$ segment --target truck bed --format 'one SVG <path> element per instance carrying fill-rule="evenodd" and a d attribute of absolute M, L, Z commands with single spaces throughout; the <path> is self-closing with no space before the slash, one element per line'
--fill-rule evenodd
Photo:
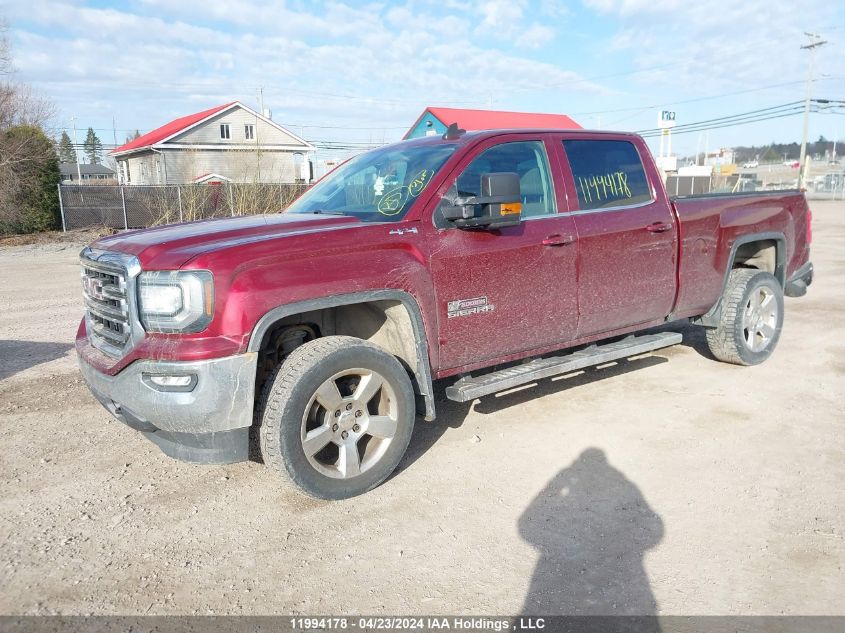
<path fill-rule="evenodd" d="M 729 193 L 705 194 L 672 198 L 671 203 L 678 220 L 680 229 L 679 258 L 679 288 L 675 312 L 676 316 L 696 316 L 706 313 L 716 302 L 722 291 L 726 273 L 725 264 L 733 259 L 732 252 L 745 242 L 756 240 L 770 240 L 778 247 L 779 269 L 776 275 L 783 282 L 809 258 L 807 236 L 808 212 L 806 200 L 802 192 L 793 189 L 765 192 Z"/>
<path fill-rule="evenodd" d="M 717 192 L 697 194 L 669 196 L 670 201 L 683 200 L 709 199 L 731 197 L 750 197 L 770 195 L 800 194 L 800 189 L 772 189 L 774 190 L 758 191 L 736 192 Z"/>

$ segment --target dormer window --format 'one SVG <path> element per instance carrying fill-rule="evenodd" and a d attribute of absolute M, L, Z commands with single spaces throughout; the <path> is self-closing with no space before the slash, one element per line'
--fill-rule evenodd
<path fill-rule="evenodd" d="M 244 129 L 244 136 L 245 140 L 255 140 L 255 128 L 254 124 L 245 124 Z"/>
<path fill-rule="evenodd" d="M 226 123 L 220 125 L 220 139 L 231 139 L 230 132 L 230 125 Z"/>

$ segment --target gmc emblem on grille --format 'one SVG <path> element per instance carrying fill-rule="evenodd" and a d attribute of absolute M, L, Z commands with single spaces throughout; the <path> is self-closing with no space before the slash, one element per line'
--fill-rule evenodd
<path fill-rule="evenodd" d="M 87 277 L 83 277 L 83 288 L 85 292 L 90 298 L 101 301 L 107 300 L 105 295 L 102 282 L 100 279 L 86 276 Z"/>

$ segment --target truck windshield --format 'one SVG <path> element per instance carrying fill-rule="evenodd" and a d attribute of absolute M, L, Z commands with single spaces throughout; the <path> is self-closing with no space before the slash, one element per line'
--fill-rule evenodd
<path fill-rule="evenodd" d="M 288 208 L 288 212 L 300 214 L 321 213 L 354 216 L 363 221 L 372 222 L 399 221 L 430 182 L 437 171 L 454 151 L 456 146 L 452 143 L 439 145 L 393 146 L 375 150 L 357 156 L 337 168 L 304 194 Z"/>

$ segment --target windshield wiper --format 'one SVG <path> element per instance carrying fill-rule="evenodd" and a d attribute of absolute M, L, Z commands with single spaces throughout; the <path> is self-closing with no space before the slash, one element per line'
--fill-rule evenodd
<path fill-rule="evenodd" d="M 317 209 L 308 212 L 308 213 L 315 214 L 331 215 L 338 216 L 344 216 L 345 214 L 344 212 L 336 211 L 332 211 L 321 209 Z"/>

